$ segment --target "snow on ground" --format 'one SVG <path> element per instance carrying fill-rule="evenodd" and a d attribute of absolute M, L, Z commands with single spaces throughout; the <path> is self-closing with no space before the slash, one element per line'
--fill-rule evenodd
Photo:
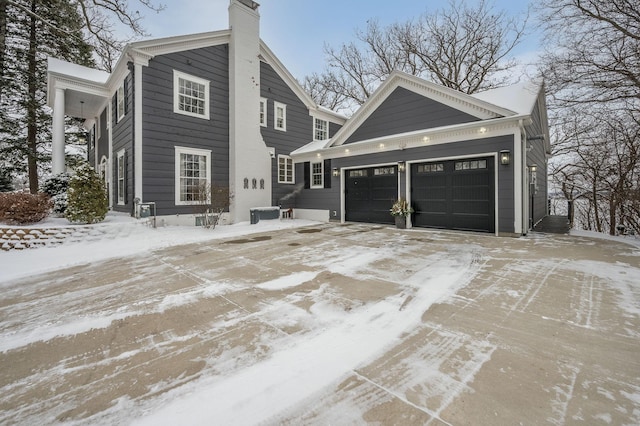
<path fill-rule="evenodd" d="M 0 251 L 0 288 L 8 281 L 75 265 L 84 264 L 121 256 L 127 256 L 175 245 L 219 239 L 312 225 L 317 222 L 296 219 L 288 220 L 264 220 L 252 225 L 248 222 L 242 222 L 232 225 L 220 225 L 213 229 L 206 229 L 201 227 L 175 226 L 161 227 L 154 229 L 144 225 L 136 224 L 136 220 L 128 215 L 109 213 L 103 223 L 95 225 L 107 230 L 105 238 L 96 241 L 67 243 L 60 246 L 4 252 Z M 31 226 L 37 228 L 73 226 L 64 218 L 48 218 L 47 220 Z"/>
<path fill-rule="evenodd" d="M 506 356 L 497 336 L 520 318 L 564 331 L 568 324 L 583 333 L 615 330 L 619 339 L 635 338 L 640 307 L 637 287 L 640 269 L 624 262 L 632 258 L 567 260 L 573 241 L 536 236 L 512 239 L 431 231 L 401 231 L 368 225 L 336 226 L 301 220 L 267 220 L 206 229 L 194 227 L 148 228 L 126 216 L 110 214 L 104 226 L 113 229 L 98 241 L 65 244 L 61 246 L 0 253 L 0 286 L 10 303 L 3 307 L 4 320 L 0 327 L 0 355 L 47 353 L 54 366 L 34 364 L 20 381 L 10 382 L 0 402 L 10 401 L 12 412 L 0 413 L 0 421 L 20 417 L 24 423 L 64 422 L 100 424 L 248 424 L 277 423 L 291 412 L 292 419 L 318 401 L 335 408 L 320 413 L 314 423 L 357 423 L 388 394 L 419 412 L 437 420 L 461 394 L 472 395 L 470 384 L 495 355 Z M 491 324 L 504 313 L 500 327 L 466 333 L 423 321 L 429 307 L 447 300 L 458 315 L 482 298 L 488 303 L 473 314 L 491 313 L 487 319 L 469 322 L 477 326 Z M 18 288 L 16 279 L 78 265 L 94 265 L 103 272 L 101 261 L 126 256 L 129 269 L 94 285 L 92 268 L 80 268 L 87 276 L 26 281 Z M 290 233 L 254 244 L 190 246 L 186 252 L 177 245 L 199 242 L 309 226 L 322 234 Z M 555 378 L 542 392 L 560 400 L 553 420 L 563 424 L 573 393 L 566 393 Z M 374 389 L 368 396 L 339 399 L 334 391 L 349 375 Z M 615 300 L 627 316 L 623 327 L 602 317 L 606 298 Z M 87 394 L 104 404 L 85 418 L 79 401 L 86 401 L 74 393 Z M 571 392 L 579 392 L 578 367 L 570 366 L 560 372 L 569 378 Z M 37 387 L 47 396 L 27 406 L 14 403 Z M 67 347 L 85 340 L 90 342 L 86 354 L 66 353 Z M 639 388 L 627 387 L 622 395 L 637 407 Z M 72 383 L 76 373 L 82 380 L 64 392 L 59 383 Z M 50 219 L 45 225 L 63 226 L 65 221 Z M 201 370 L 188 373 L 195 362 L 202 362 Z M 616 394 L 606 389 L 599 392 L 604 399 Z M 179 320 L 198 320 L 182 329 Z M 598 419 L 606 421 L 611 413 L 596 413 Z M 523 357 L 539 362 L 536 351 Z M 633 243 L 634 239 L 619 236 L 620 242 Z M 529 249 L 543 254 L 529 258 Z M 134 347 L 125 336 L 136 336 Z M 374 402 L 377 390 L 386 394 Z"/>

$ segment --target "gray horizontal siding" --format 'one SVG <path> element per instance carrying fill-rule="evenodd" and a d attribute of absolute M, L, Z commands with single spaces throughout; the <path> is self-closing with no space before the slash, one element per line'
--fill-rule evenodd
<path fill-rule="evenodd" d="M 118 120 L 116 98 L 117 100 L 117 92 L 113 97 L 110 105 L 112 117 L 112 137 L 113 141 L 111 157 L 112 158 L 111 183 L 111 190 L 113 194 L 113 210 L 122 212 L 133 213 L 134 185 L 134 171 L 133 134 L 133 74 L 130 72 L 125 78 L 125 116 Z M 118 173 L 117 166 L 117 153 L 124 148 L 125 151 L 126 164 L 125 177 L 125 205 L 118 204 L 117 183 Z"/>
<path fill-rule="evenodd" d="M 143 141 L 143 201 L 155 201 L 159 215 L 189 214 L 194 212 L 194 206 L 175 206 L 175 146 L 211 150 L 211 171 L 212 183 L 225 186 L 229 186 L 229 98 L 228 45 L 222 45 L 157 56 L 150 61 L 148 67 L 143 67 L 142 133 Z M 210 120 L 173 113 L 173 70 L 175 70 L 210 81 Z"/>
<path fill-rule="evenodd" d="M 332 159 L 332 168 L 367 166 L 377 164 L 395 164 L 399 161 L 412 161 L 463 156 L 498 152 L 502 150 L 509 150 L 513 153 L 513 135 L 507 135 L 498 137 L 427 146 L 423 147 L 364 155 Z M 498 232 L 514 232 L 515 213 L 514 208 L 514 172 L 513 163 L 507 166 L 495 165 L 498 173 Z M 340 197 L 339 178 L 332 178 L 332 187 L 328 189 L 305 189 L 296 199 L 296 208 L 331 210 L 340 210 Z M 298 164 L 296 171 L 302 173 L 302 164 Z M 404 177 L 401 177 L 401 190 L 404 191 Z"/>
<path fill-rule="evenodd" d="M 278 75 L 269 64 L 261 62 L 261 73 L 260 77 L 261 97 L 267 98 L 267 127 L 261 127 L 261 133 L 266 145 L 275 148 L 275 157 L 272 161 L 272 205 L 280 205 L 285 208 L 293 207 L 295 202 L 293 195 L 299 191 L 304 179 L 302 170 L 295 169 L 295 184 L 278 184 L 278 170 L 277 155 L 287 155 L 313 140 L 313 118 L 309 114 L 309 110 L 302 101 Z M 274 101 L 287 105 L 286 132 L 274 129 Z M 335 133 L 340 126 L 330 123 L 330 132 Z"/>
<path fill-rule="evenodd" d="M 468 122 L 477 121 L 478 118 L 398 86 L 384 101 L 344 143 L 348 143 L 401 133 Z"/>

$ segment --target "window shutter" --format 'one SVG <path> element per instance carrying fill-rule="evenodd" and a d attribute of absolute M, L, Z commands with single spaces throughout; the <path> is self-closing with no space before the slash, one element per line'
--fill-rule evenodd
<path fill-rule="evenodd" d="M 117 108 L 118 99 L 117 90 L 113 98 L 112 99 L 111 107 L 112 111 L 112 128 L 118 123 L 118 119 Z"/>
<path fill-rule="evenodd" d="M 328 159 L 324 161 L 324 166 L 323 164 L 324 170 L 324 188 L 331 188 L 331 182 L 332 174 L 331 165 L 331 161 L 332 160 Z"/>
<path fill-rule="evenodd" d="M 304 187 L 305 189 L 309 189 L 310 187 L 310 162 L 305 162 L 304 165 Z"/>

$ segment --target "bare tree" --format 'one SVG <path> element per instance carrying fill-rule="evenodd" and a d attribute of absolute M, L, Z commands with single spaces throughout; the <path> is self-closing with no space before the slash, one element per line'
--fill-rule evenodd
<path fill-rule="evenodd" d="M 636 0 L 542 0 L 540 12 L 540 17 L 545 28 L 547 51 L 543 59 L 545 79 L 551 92 L 555 94 L 557 100 L 564 104 L 608 102 L 630 99 L 640 100 L 640 9 Z"/>
<path fill-rule="evenodd" d="M 483 0 L 474 7 L 469 6 L 461 0 L 450 0 L 448 8 L 424 14 L 418 19 L 383 27 L 376 21 L 369 21 L 366 30 L 356 30 L 356 41 L 343 45 L 339 48 L 325 46 L 328 63 L 328 69 L 322 74 L 314 74 L 305 78 L 304 85 L 319 104 L 327 101 L 339 110 L 347 110 L 365 102 L 371 94 L 395 69 L 430 80 L 467 93 L 471 93 L 503 85 L 510 77 L 504 71 L 512 69 L 517 63 L 509 56 L 523 38 L 528 16 L 521 18 L 511 18 L 503 11 L 497 11 Z"/>

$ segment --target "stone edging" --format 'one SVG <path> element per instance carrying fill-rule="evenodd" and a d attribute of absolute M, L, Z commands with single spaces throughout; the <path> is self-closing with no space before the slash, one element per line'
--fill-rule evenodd
<path fill-rule="evenodd" d="M 137 227 L 141 225 L 149 226 L 149 220 L 141 220 L 136 222 L 126 223 L 103 224 L 54 227 L 30 228 L 0 224 L 0 250 L 5 251 L 44 247 L 51 247 L 71 242 L 78 242 L 97 241 L 103 238 L 107 235 L 124 232 L 129 233 L 132 227 Z"/>

